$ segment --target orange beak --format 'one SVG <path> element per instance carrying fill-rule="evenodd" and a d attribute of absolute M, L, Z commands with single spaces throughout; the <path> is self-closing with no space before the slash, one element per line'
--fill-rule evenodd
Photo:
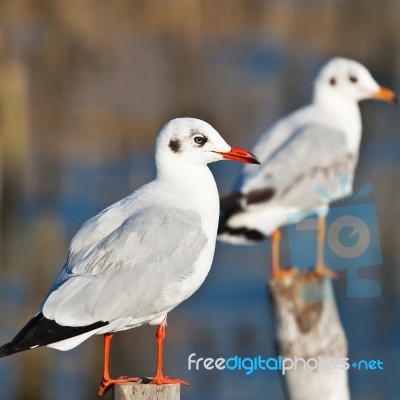
<path fill-rule="evenodd" d="M 214 152 L 221 155 L 226 159 L 233 160 L 245 163 L 256 164 L 261 164 L 257 157 L 253 154 L 245 150 L 239 148 L 233 147 L 231 147 L 231 151 L 227 152 Z"/>
<path fill-rule="evenodd" d="M 375 99 L 382 100 L 391 103 L 396 104 L 398 103 L 398 99 L 394 92 L 384 87 L 380 87 L 378 91 L 374 93 L 373 93 L 372 97 Z"/>

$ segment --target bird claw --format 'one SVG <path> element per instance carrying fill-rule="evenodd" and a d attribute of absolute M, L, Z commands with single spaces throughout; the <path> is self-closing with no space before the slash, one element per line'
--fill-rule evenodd
<path fill-rule="evenodd" d="M 295 269 L 293 268 L 285 269 L 279 268 L 279 270 L 274 270 L 272 273 L 271 280 L 292 279 L 294 277 L 295 273 Z"/>
<path fill-rule="evenodd" d="M 337 273 L 332 270 L 325 264 L 321 264 L 316 266 L 314 272 L 316 275 L 322 278 L 324 277 L 326 278 L 333 279 L 337 279 L 338 275 Z"/>
<path fill-rule="evenodd" d="M 98 396 L 102 396 L 115 384 L 124 383 L 135 382 L 137 383 L 143 381 L 139 378 L 136 377 L 128 378 L 125 374 L 117 379 L 110 379 L 102 378 L 98 391 Z"/>
<path fill-rule="evenodd" d="M 164 376 L 158 377 L 157 376 L 153 378 L 153 380 L 148 383 L 150 384 L 154 384 L 158 385 L 167 384 L 180 384 L 185 386 L 189 386 L 189 383 L 181 379 L 177 378 L 169 378 L 168 376 Z"/>

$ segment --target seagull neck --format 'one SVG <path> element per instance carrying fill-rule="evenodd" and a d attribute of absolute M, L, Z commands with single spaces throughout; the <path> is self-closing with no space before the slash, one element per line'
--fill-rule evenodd
<path fill-rule="evenodd" d="M 342 117 L 353 118 L 360 118 L 360 113 L 359 107 L 357 101 L 341 96 L 330 90 L 326 88 L 320 87 L 316 87 L 314 94 L 314 104 L 332 114 L 335 114 Z"/>
<path fill-rule="evenodd" d="M 337 95 L 333 92 L 322 88 L 316 88 L 314 95 L 314 104 L 321 112 L 321 116 L 329 114 L 330 118 L 325 118 L 325 124 L 329 119 L 333 128 L 338 128 L 346 134 L 349 150 L 354 151 L 358 149 L 361 137 L 362 126 L 361 123 L 361 114 L 358 102 Z"/>
<path fill-rule="evenodd" d="M 168 169 L 158 168 L 156 181 L 157 180 L 162 190 L 167 193 L 171 193 L 171 198 L 175 206 L 198 211 L 201 216 L 203 227 L 210 235 L 216 235 L 219 211 L 219 199 L 217 187 L 213 176 L 209 168 L 205 165 L 182 165 L 182 163 L 169 163 Z"/>

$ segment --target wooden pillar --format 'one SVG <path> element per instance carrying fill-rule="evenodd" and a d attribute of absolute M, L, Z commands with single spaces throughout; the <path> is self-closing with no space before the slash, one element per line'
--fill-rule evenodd
<path fill-rule="evenodd" d="M 126 383 L 124 384 L 117 384 L 113 386 L 113 400 L 180 400 L 180 384 L 171 384 L 157 385 L 153 384 L 133 383 Z"/>
<path fill-rule="evenodd" d="M 325 366 L 314 369 L 316 362 L 310 361 L 311 368 L 305 368 L 303 363 L 299 362 L 296 369 L 289 370 L 283 375 L 289 400 L 349 400 L 348 375 L 343 362 L 343 367 L 336 366 L 332 367 L 340 359 L 344 361 L 347 357 L 347 340 L 339 318 L 331 280 L 326 278 L 322 279 L 314 274 L 297 274 L 292 278 L 272 280 L 269 283 L 273 306 L 277 341 L 280 355 L 284 358 L 302 358 L 306 360 L 323 358 Z"/>

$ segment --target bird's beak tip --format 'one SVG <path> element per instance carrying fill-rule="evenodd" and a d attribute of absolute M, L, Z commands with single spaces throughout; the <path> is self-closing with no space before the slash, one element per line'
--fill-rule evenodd
<path fill-rule="evenodd" d="M 374 93 L 373 94 L 373 98 L 378 100 L 382 100 L 393 104 L 398 104 L 399 102 L 398 98 L 395 93 L 391 90 L 387 88 L 383 87 L 381 87 Z"/>
<path fill-rule="evenodd" d="M 249 163 L 259 165 L 261 165 L 261 163 L 257 157 L 253 154 L 253 158 L 249 161 Z"/>

